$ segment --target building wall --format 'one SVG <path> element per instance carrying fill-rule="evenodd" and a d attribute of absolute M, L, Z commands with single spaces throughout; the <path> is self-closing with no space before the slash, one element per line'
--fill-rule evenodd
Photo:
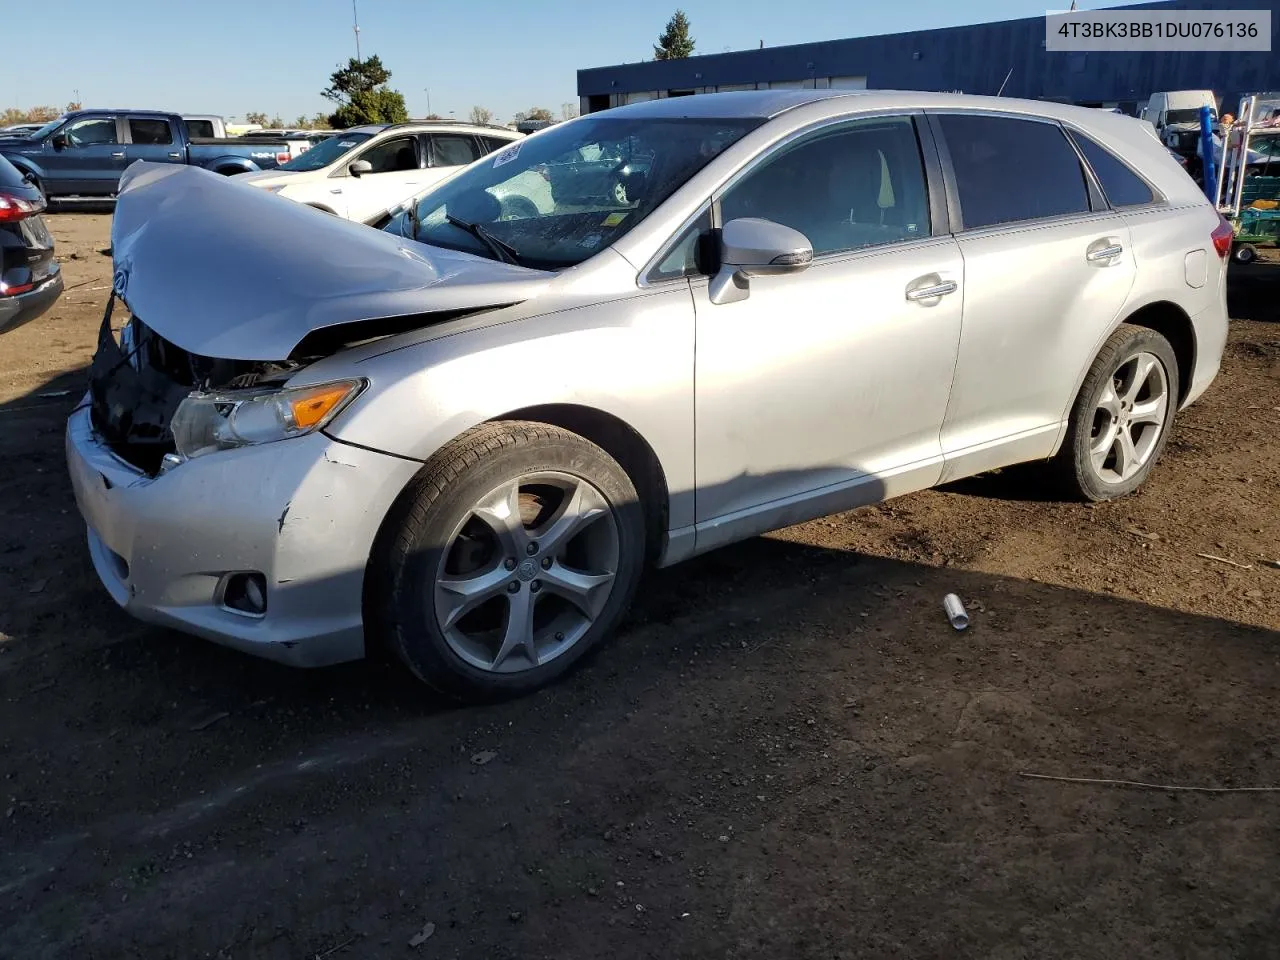
<path fill-rule="evenodd" d="M 578 70 L 578 89 L 583 113 L 620 105 L 641 94 L 649 100 L 677 91 L 707 92 L 787 86 L 933 90 L 995 95 L 1005 83 L 1004 96 L 1109 104 L 1142 103 L 1157 90 L 1213 89 L 1231 108 L 1243 93 L 1280 89 L 1280 0 L 1176 0 L 1133 5 L 1130 9 L 1264 9 L 1272 10 L 1273 53 L 1188 52 L 1184 53 L 1046 53 L 1043 17 L 882 36 L 842 39 L 796 45 Z"/>

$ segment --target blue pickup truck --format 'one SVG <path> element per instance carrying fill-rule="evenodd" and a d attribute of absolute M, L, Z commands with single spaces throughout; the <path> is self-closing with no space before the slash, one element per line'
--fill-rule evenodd
<path fill-rule="evenodd" d="M 272 169 L 291 159 L 287 141 L 265 138 L 231 138 L 219 139 L 191 137 L 181 116 L 165 112 L 132 110 L 80 110 L 67 113 L 30 134 L 8 137 L 0 133 L 0 154 L 37 184 L 48 197 L 110 197 L 116 195 L 119 180 L 126 167 L 137 160 L 195 165 L 226 175 Z"/>

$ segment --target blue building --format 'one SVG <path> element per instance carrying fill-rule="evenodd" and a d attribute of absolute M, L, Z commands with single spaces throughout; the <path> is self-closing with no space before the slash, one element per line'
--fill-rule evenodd
<path fill-rule="evenodd" d="M 1044 17 L 870 37 L 849 38 L 661 61 L 652 61 L 578 70 L 578 89 L 582 114 L 643 100 L 730 90 L 781 88 L 911 89 L 993 95 L 1003 87 L 1005 96 L 1063 101 L 1093 106 L 1117 106 L 1135 115 L 1153 91 L 1213 89 L 1224 110 L 1233 111 L 1241 94 L 1280 90 L 1280 49 L 1275 36 L 1280 18 L 1280 0 L 1168 0 L 1129 6 L 1135 10 L 1269 9 L 1272 13 L 1272 52 L 1100 53 L 1046 52 Z"/>

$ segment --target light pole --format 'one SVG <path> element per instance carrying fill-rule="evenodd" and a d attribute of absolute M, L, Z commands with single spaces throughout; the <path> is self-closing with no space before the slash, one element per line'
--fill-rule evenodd
<path fill-rule="evenodd" d="M 426 94 L 427 108 L 427 115 L 430 116 L 432 112 L 431 110 L 430 93 L 430 88 L 423 88 Z"/>
<path fill-rule="evenodd" d="M 352 0 L 353 10 L 353 25 L 357 57 L 357 61 L 361 61 L 360 48 L 360 28 L 358 23 L 357 0 Z"/>

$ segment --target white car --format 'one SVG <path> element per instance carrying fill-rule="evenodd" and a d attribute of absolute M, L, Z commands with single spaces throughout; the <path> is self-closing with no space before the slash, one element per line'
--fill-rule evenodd
<path fill-rule="evenodd" d="M 362 221 L 438 184 L 481 157 L 525 137 L 511 130 L 446 122 L 359 126 L 331 137 L 275 169 L 236 177 L 241 181 L 347 219 Z"/>

